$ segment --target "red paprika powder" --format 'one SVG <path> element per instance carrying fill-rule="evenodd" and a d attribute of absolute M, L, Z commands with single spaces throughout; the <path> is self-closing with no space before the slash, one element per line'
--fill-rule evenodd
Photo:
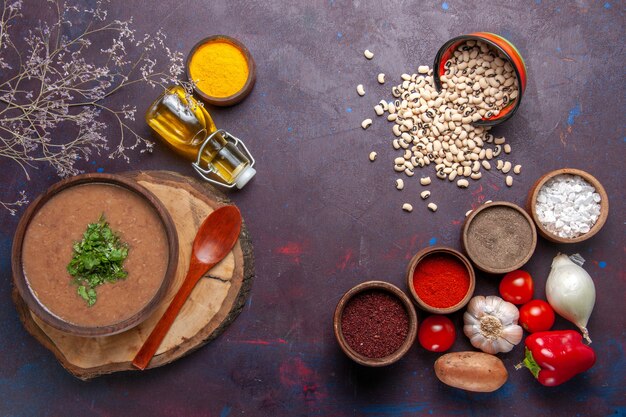
<path fill-rule="evenodd" d="M 465 296 L 469 290 L 470 282 L 470 278 L 469 273 L 462 261 L 451 255 L 436 253 L 425 257 L 416 265 L 413 276 L 413 285 L 416 293 L 422 301 L 432 307 L 439 308 L 444 308 L 451 307 L 459 303 Z"/>

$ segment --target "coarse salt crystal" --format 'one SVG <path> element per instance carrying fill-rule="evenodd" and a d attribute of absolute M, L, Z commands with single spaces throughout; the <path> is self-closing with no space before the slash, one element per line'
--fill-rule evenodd
<path fill-rule="evenodd" d="M 599 217 L 601 208 L 600 204 L 601 198 L 594 188 L 581 177 L 576 175 L 563 174 L 555 177 L 545 183 L 539 191 L 537 198 L 536 209 L 539 220 L 547 231 L 563 238 L 574 238 L 590 231 Z"/>

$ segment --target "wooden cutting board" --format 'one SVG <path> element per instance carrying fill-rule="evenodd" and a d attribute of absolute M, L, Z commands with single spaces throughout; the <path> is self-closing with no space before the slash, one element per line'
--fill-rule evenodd
<path fill-rule="evenodd" d="M 172 172 L 162 171 L 137 171 L 121 175 L 133 179 L 156 195 L 170 213 L 177 230 L 179 242 L 179 260 L 174 282 L 163 302 L 151 317 L 140 325 L 120 334 L 104 337 L 81 337 L 65 334 L 45 324 L 30 311 L 14 288 L 13 296 L 20 318 L 26 328 L 43 346 L 52 351 L 61 364 L 73 375 L 84 380 L 119 371 L 134 370 L 131 361 L 165 310 L 184 279 L 189 265 L 193 240 L 200 225 L 207 215 L 219 206 L 232 204 L 224 194 L 204 182 Z M 196 286 L 147 369 L 165 365 L 191 352 L 214 339 L 233 321 L 242 310 L 250 290 L 254 273 L 254 264 L 252 246 L 244 223 L 238 242 L 229 255 L 206 275 Z"/>

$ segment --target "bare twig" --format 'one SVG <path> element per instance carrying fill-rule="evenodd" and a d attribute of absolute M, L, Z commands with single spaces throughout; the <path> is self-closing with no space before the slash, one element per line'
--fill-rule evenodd
<path fill-rule="evenodd" d="M 28 180 L 30 171 L 43 163 L 52 166 L 61 178 L 81 173 L 75 162 L 106 152 L 110 158 L 121 158 L 129 162 L 128 150 L 152 151 L 152 143 L 135 132 L 127 121 L 135 121 L 136 107 L 127 104 L 119 108 L 111 108 L 106 99 L 119 90 L 140 83 L 163 87 L 176 81 L 183 70 L 182 55 L 169 49 L 165 43 L 166 35 L 161 31 L 138 39 L 132 27 L 132 18 L 126 21 L 108 19 L 104 0 L 97 0 L 93 8 L 85 9 L 77 4 L 77 0 L 48 0 L 56 14 L 52 22 L 42 22 L 30 31 L 23 40 L 25 47 L 17 47 L 9 33 L 16 19 L 21 18 L 22 0 L 4 0 L 0 20 L 0 65 L 4 80 L 0 80 L 0 159 L 5 158 L 18 164 Z M 86 14 L 91 20 L 79 34 L 72 38 L 65 36 L 79 12 L 83 19 Z M 119 129 L 115 144 L 111 144 L 105 135 L 106 125 L 103 120 L 106 115 L 112 116 Z M 14 203 L 0 203 L 0 205 L 14 214 L 17 207 L 25 204 L 26 194 L 22 194 Z M 104 36 L 110 40 L 109 46 L 98 51 L 91 48 L 92 42 Z M 15 69 L 11 68 L 10 56 L 19 61 Z"/>

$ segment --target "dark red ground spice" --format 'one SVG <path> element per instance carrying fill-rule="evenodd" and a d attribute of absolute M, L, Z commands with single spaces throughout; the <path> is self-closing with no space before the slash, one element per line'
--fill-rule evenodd
<path fill-rule="evenodd" d="M 376 290 L 362 291 L 356 295 L 346 304 L 341 320 L 342 331 L 347 344 L 356 352 L 368 358 L 382 358 L 388 356 L 398 350 L 406 339 L 409 331 L 409 319 L 406 309 L 399 299 L 386 291 Z"/>
<path fill-rule="evenodd" d="M 464 264 L 454 256 L 445 254 L 433 254 L 427 256 L 418 263 L 414 271 L 413 280 L 413 286 L 418 296 L 423 302 L 432 307 L 439 308 L 445 308 L 453 306 L 459 303 L 466 295 L 470 285 L 470 279 L 469 274 Z"/>

